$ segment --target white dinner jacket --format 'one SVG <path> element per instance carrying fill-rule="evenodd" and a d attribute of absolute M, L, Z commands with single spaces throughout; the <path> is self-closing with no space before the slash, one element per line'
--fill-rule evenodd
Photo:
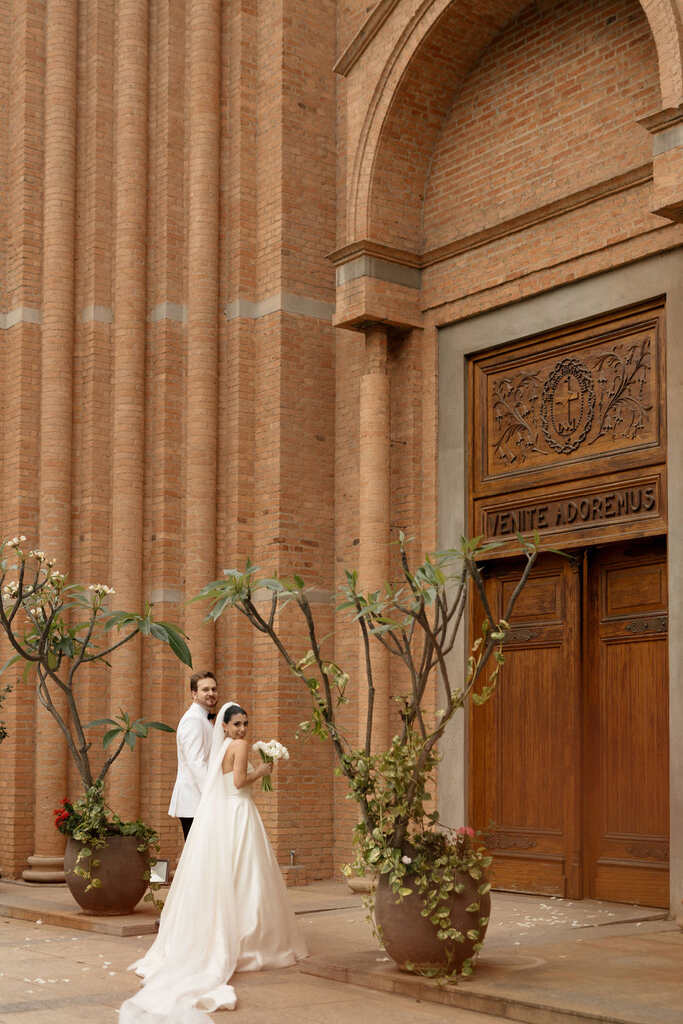
<path fill-rule="evenodd" d="M 176 734 L 178 765 L 178 771 L 169 807 L 168 814 L 175 817 L 194 817 L 200 800 L 202 788 L 206 777 L 213 732 L 213 728 L 208 719 L 208 713 L 198 703 L 192 703 L 180 720 Z"/>

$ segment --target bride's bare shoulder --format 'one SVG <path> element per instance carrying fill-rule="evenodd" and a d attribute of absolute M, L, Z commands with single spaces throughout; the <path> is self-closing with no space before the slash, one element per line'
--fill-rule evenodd
<path fill-rule="evenodd" d="M 248 748 L 247 742 L 243 739 L 236 738 L 229 744 L 225 752 L 224 763 L 229 760 L 231 762 L 238 758 L 242 758 L 245 754 Z"/>

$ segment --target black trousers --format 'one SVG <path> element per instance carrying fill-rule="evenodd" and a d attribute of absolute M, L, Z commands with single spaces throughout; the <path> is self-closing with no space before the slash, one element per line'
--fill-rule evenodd
<path fill-rule="evenodd" d="M 183 832 L 184 838 L 186 841 L 192 825 L 194 819 L 191 817 L 181 817 L 179 818 Z"/>

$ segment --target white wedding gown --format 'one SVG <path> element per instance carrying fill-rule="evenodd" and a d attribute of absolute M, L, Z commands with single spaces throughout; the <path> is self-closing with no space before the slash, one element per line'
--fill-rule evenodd
<path fill-rule="evenodd" d="M 288 902 L 282 877 L 248 784 L 237 790 L 232 773 L 222 774 L 222 759 L 230 739 L 219 743 L 223 708 L 217 718 L 207 780 L 200 805 L 177 868 L 162 914 L 158 936 L 144 957 L 131 966 L 144 980 L 142 989 L 120 1007 L 119 1024 L 156 1024 L 161 1021 L 176 1024 L 197 1024 L 211 1020 L 205 1011 L 236 1008 L 236 994 L 229 982 L 234 972 L 287 967 L 308 954 Z"/>

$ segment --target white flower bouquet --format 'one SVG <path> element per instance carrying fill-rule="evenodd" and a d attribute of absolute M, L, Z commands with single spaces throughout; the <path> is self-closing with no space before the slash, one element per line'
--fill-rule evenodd
<path fill-rule="evenodd" d="M 259 753 L 263 762 L 271 765 L 276 761 L 289 759 L 289 754 L 288 750 L 284 745 L 273 739 L 270 741 L 258 741 L 253 744 L 253 750 Z M 261 786 L 264 791 L 270 792 L 273 788 L 271 776 L 268 774 L 262 778 Z"/>

